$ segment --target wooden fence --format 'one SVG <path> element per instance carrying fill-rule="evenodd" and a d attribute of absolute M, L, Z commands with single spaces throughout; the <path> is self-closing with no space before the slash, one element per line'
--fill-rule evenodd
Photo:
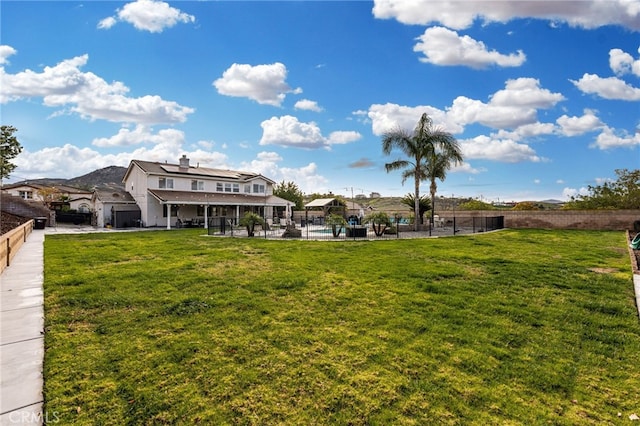
<path fill-rule="evenodd" d="M 0 273 L 9 266 L 21 247 L 33 230 L 34 224 L 34 220 L 31 220 L 18 227 L 0 236 Z"/>

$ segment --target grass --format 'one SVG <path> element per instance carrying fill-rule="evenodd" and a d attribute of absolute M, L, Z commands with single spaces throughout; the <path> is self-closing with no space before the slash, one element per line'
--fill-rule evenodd
<path fill-rule="evenodd" d="M 345 242 L 277 241 L 205 237 L 200 230 L 47 236 L 45 243 L 45 411 L 56 412 L 63 424 L 334 424 L 367 425 L 400 424 L 615 424 L 640 411 L 640 334 L 625 235 L 620 232 L 506 230 L 498 233 L 441 239 Z"/>

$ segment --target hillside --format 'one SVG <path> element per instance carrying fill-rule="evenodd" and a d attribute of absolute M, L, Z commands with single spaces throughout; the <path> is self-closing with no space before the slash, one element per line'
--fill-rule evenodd
<path fill-rule="evenodd" d="M 116 166 L 110 166 L 102 168 L 81 176 L 69 179 L 50 178 L 32 179 L 28 181 L 18 182 L 15 184 L 28 183 L 48 186 L 63 185 L 84 189 L 92 189 L 96 187 L 104 187 L 123 186 L 122 181 L 126 172 L 127 168 Z"/>
<path fill-rule="evenodd" d="M 76 187 L 87 188 L 91 188 L 103 186 L 111 186 L 115 185 L 122 186 L 122 181 L 126 172 L 127 168 L 116 166 L 109 166 L 104 168 L 97 170 L 79 177 L 73 178 L 66 181 L 65 184 Z"/>

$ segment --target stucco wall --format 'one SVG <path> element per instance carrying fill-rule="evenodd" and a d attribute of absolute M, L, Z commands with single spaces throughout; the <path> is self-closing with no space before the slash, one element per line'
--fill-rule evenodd
<path fill-rule="evenodd" d="M 525 211 L 455 211 L 457 226 L 461 226 L 465 221 L 471 221 L 471 217 L 481 217 L 504 216 L 504 227 L 509 228 L 569 229 L 610 230 L 634 230 L 634 221 L 640 221 L 640 210 L 559 210 Z M 438 212 L 441 218 L 448 220 L 453 218 L 453 211 Z"/>

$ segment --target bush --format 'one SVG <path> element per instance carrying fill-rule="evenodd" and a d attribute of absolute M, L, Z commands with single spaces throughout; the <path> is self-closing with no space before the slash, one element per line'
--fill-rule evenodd
<path fill-rule="evenodd" d="M 391 221 L 389 217 L 386 213 L 382 212 L 376 212 L 368 215 L 363 219 L 363 223 L 370 223 L 376 236 L 382 236 L 387 228 L 391 226 Z"/>
<path fill-rule="evenodd" d="M 247 212 L 239 221 L 240 226 L 245 226 L 249 237 L 253 237 L 254 235 L 256 225 L 263 225 L 264 221 L 262 217 L 255 213 Z"/>

